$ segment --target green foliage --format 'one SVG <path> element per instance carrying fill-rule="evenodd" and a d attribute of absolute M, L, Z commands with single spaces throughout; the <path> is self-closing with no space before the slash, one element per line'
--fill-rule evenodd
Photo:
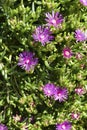
<path fill-rule="evenodd" d="M 74 31 L 79 28 L 86 30 L 87 28 L 87 8 L 80 4 L 79 0 L 23 0 L 0 0 L 0 46 L 1 44 L 0 51 L 0 122 L 6 124 L 9 130 L 25 130 L 23 129 L 26 125 L 28 128 L 28 130 L 54 130 L 56 122 L 61 122 L 65 120 L 70 120 L 73 126 L 72 130 L 86 130 L 87 128 L 86 121 L 87 123 L 87 96 L 85 93 L 82 97 L 78 96 L 74 93 L 74 89 L 78 86 L 81 86 L 87 91 L 87 42 L 77 43 L 74 36 Z M 51 28 L 55 37 L 55 40 L 43 47 L 40 43 L 34 41 L 32 35 L 34 31 L 37 26 L 45 24 L 45 12 L 52 12 L 52 10 L 60 12 L 64 16 L 64 21 L 61 29 Z M 58 86 L 66 86 L 69 92 L 69 97 L 67 101 L 63 103 L 58 103 L 58 102 L 48 98 L 43 94 L 42 89 L 43 85 L 50 82 L 55 84 Z M 19 53 L 23 51 L 31 51 L 35 53 L 39 60 L 39 62 L 35 69 L 33 73 L 28 73 L 23 70 L 17 66 Z M 65 47 L 70 47 L 74 53 L 74 55 L 79 52 L 83 55 L 83 59 L 79 60 L 74 56 L 71 59 L 64 59 L 62 55 L 62 49 Z M 70 114 L 73 111 L 77 111 L 82 114 L 79 120 L 72 120 Z M 18 121 L 14 118 L 16 115 L 21 116 L 21 121 Z M 31 123 L 31 117 L 35 117 L 33 123 Z"/>

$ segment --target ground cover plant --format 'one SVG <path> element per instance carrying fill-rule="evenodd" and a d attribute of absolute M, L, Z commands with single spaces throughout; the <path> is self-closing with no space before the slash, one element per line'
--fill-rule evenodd
<path fill-rule="evenodd" d="M 0 0 L 0 64 L 0 130 L 87 130 L 87 0 L 19 0 Z"/>

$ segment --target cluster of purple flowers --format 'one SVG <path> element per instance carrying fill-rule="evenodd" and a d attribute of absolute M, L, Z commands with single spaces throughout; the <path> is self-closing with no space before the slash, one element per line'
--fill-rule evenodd
<path fill-rule="evenodd" d="M 58 87 L 51 83 L 49 83 L 43 86 L 43 91 L 45 95 L 49 97 L 53 97 L 55 101 L 56 100 L 60 100 L 58 101 L 61 102 L 67 100 L 68 96 L 68 90 L 66 88 Z"/>
<path fill-rule="evenodd" d="M 52 14 L 48 13 L 45 14 L 47 23 L 48 26 L 44 27 L 45 26 L 38 26 L 33 34 L 33 36 L 34 40 L 42 43 L 42 46 L 44 46 L 52 40 L 54 39 L 54 36 L 52 36 L 52 32 L 50 30 L 50 26 L 52 26 L 56 27 L 60 25 L 63 21 L 63 18 L 61 14 L 57 12 L 58 13 L 54 13 L 54 12 L 53 10 Z M 21 54 L 20 52 L 18 64 L 21 68 L 27 70 L 25 71 L 30 72 L 32 70 L 34 70 L 34 68 L 37 64 L 38 63 L 38 59 L 33 56 L 35 55 L 31 52 L 22 52 Z"/>
<path fill-rule="evenodd" d="M 42 46 L 44 46 L 48 43 L 54 39 L 54 35 L 53 37 L 52 32 L 50 28 L 51 27 L 56 27 L 54 28 L 60 27 L 60 26 L 64 19 L 63 19 L 62 15 L 58 12 L 54 13 L 54 11 L 52 11 L 52 14 L 48 13 L 45 14 L 46 18 L 45 21 L 47 22 L 46 26 L 39 26 L 36 28 L 34 33 L 33 34 L 33 39 L 37 42 L 41 42 Z M 58 100 L 60 102 L 66 101 L 68 98 L 68 92 L 67 88 L 63 87 L 57 86 L 51 83 L 47 83 L 47 84 L 43 86 L 43 91 L 46 96 L 49 97 L 53 98 L 55 101 Z M 20 52 L 19 58 L 18 65 L 22 67 L 24 69 L 29 72 L 29 71 L 34 70 L 34 69 L 38 62 L 38 58 L 36 58 L 34 53 L 30 52 L 22 52 L 21 54 Z M 77 42 L 82 42 L 87 40 L 87 33 L 82 31 L 83 30 L 77 29 L 75 32 L 75 38 Z M 64 122 L 57 124 L 56 125 L 56 130 L 71 130 L 72 128 L 72 126 L 70 122 L 68 121 L 64 121 Z M 73 53 L 71 49 L 68 47 L 64 47 L 62 53 L 64 58 L 68 59 L 72 57 Z M 79 95 L 83 95 L 84 93 L 84 89 L 79 87 L 75 89 L 75 93 Z M 79 119 L 80 114 L 78 113 L 72 112 L 71 116 L 73 120 L 74 119 Z M 87 0 L 80 0 L 81 3 L 85 6 L 87 6 Z M 76 58 L 79 59 L 83 58 L 82 57 L 82 56 L 79 52 L 77 55 L 76 53 Z M 5 125 L 6 129 L 5 129 L 3 125 L 1 126 L 3 126 L 1 130 L 7 130 L 7 128 Z"/>
<path fill-rule="evenodd" d="M 47 45 L 45 44 L 48 43 L 54 39 L 53 35 L 52 37 L 52 31 L 51 33 L 50 28 L 51 26 L 55 27 L 59 27 L 59 25 L 63 22 L 63 18 L 61 14 L 58 12 L 54 13 L 54 11 L 52 11 L 52 14 L 48 13 L 45 14 L 46 18 L 45 21 L 47 22 L 46 27 L 42 26 L 38 26 L 35 31 L 33 35 L 34 40 L 40 42 L 41 42 L 42 46 L 43 46 Z"/>
<path fill-rule="evenodd" d="M 54 11 L 52 11 L 52 14 L 48 13 L 45 14 L 46 18 L 45 20 L 46 20 L 48 26 L 44 27 L 45 26 L 38 26 L 33 34 L 33 36 L 34 40 L 42 43 L 42 46 L 44 46 L 52 40 L 54 39 L 54 36 L 52 36 L 52 32 L 50 31 L 50 27 L 52 26 L 56 27 L 55 28 L 60 26 L 63 21 L 63 19 L 62 15 L 58 12 L 54 13 Z M 29 71 L 34 70 L 34 68 L 37 64 L 38 63 L 38 59 L 33 56 L 35 55 L 31 52 L 22 52 L 21 54 L 20 52 L 19 58 L 18 65 L 22 67 L 24 69 L 29 72 Z M 78 28 L 75 32 L 75 35 L 76 41 L 80 41 L 81 42 L 87 40 L 87 33 L 82 31 L 79 29 Z M 63 57 L 67 59 L 71 58 L 73 54 L 71 49 L 68 47 L 64 47 L 62 53 L 63 53 Z"/>

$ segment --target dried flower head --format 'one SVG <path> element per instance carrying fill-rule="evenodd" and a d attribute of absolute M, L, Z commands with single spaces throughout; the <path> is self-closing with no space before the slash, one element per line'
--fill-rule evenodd
<path fill-rule="evenodd" d="M 63 49 L 63 57 L 68 59 L 72 57 L 72 53 L 71 49 L 66 47 L 66 48 Z"/>
<path fill-rule="evenodd" d="M 80 87 L 79 87 L 75 89 L 76 94 L 81 95 L 83 95 L 85 92 L 84 88 Z"/>
<path fill-rule="evenodd" d="M 71 115 L 72 119 L 74 119 L 78 120 L 80 116 L 80 114 L 78 113 L 72 112 Z"/>
<path fill-rule="evenodd" d="M 31 52 L 22 52 L 21 54 L 20 52 L 19 58 L 18 65 L 22 68 L 29 72 L 29 71 L 34 70 L 34 68 L 37 64 L 38 63 L 38 59 L 34 57 L 35 54 Z"/>
<path fill-rule="evenodd" d="M 59 102 L 65 101 L 68 97 L 68 92 L 66 88 L 57 87 L 55 93 L 54 94 L 54 98 L 55 100 L 59 100 Z"/>
<path fill-rule="evenodd" d="M 76 59 L 81 60 L 82 58 L 82 54 L 80 53 L 76 53 Z"/>
<path fill-rule="evenodd" d="M 63 18 L 61 14 L 58 12 L 54 13 L 56 12 L 52 11 L 52 14 L 48 13 L 45 14 L 46 17 L 45 21 L 46 20 L 48 26 L 52 26 L 57 27 L 63 22 Z"/>
<path fill-rule="evenodd" d="M 72 126 L 70 122 L 68 121 L 64 121 L 64 122 L 56 125 L 56 130 L 71 130 Z"/>
<path fill-rule="evenodd" d="M 21 115 L 15 114 L 17 115 L 13 116 L 14 121 L 17 122 L 21 120 Z"/>
<path fill-rule="evenodd" d="M 51 35 L 52 33 L 48 27 L 39 26 L 39 28 L 38 26 L 33 34 L 33 36 L 34 40 L 42 43 L 42 47 L 43 46 L 47 43 L 48 43 L 52 40 L 53 40 L 54 37 Z"/>

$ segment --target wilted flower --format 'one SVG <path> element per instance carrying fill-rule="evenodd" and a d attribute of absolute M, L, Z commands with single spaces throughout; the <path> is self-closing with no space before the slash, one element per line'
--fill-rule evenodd
<path fill-rule="evenodd" d="M 79 95 L 83 95 L 85 92 L 84 88 L 80 87 L 79 87 L 75 89 L 75 92 Z"/>
<path fill-rule="evenodd" d="M 70 122 L 68 121 L 64 121 L 64 122 L 56 125 L 56 130 L 71 130 L 72 126 Z"/>
<path fill-rule="evenodd" d="M 86 40 L 87 38 L 84 32 L 79 29 L 78 28 L 75 32 L 75 35 L 76 41 L 80 41 L 81 42 Z"/>
<path fill-rule="evenodd" d="M 83 59 L 82 58 L 82 54 L 80 53 L 76 53 L 76 58 L 79 60 Z"/>
<path fill-rule="evenodd" d="M 68 59 L 69 58 L 71 58 L 72 54 L 72 53 L 71 49 L 66 47 L 66 48 L 63 49 L 63 56 Z"/>
<path fill-rule="evenodd" d="M 65 101 L 66 100 L 68 96 L 68 92 L 66 88 L 57 87 L 55 93 L 54 94 L 54 98 L 55 100 L 59 100 L 59 102 Z"/>
<path fill-rule="evenodd" d="M 46 84 L 43 88 L 43 91 L 46 96 L 50 97 L 54 95 L 55 93 L 55 89 L 56 91 L 55 85 L 51 83 Z"/>
<path fill-rule="evenodd" d="M 58 12 L 54 13 L 56 12 L 52 11 L 52 14 L 48 13 L 45 14 L 46 18 L 45 20 L 46 20 L 48 26 L 52 26 L 56 27 L 60 25 L 63 21 L 63 19 L 62 15 Z"/>
<path fill-rule="evenodd" d="M 5 124 L 0 124 L 0 130 L 8 130 L 7 126 L 3 125 Z"/>
<path fill-rule="evenodd" d="M 22 52 L 21 54 L 20 52 L 19 58 L 18 65 L 27 71 L 30 71 L 34 69 L 35 65 L 37 65 L 38 61 L 38 59 L 34 57 L 35 54 L 31 52 Z"/>
<path fill-rule="evenodd" d="M 23 124 L 21 130 L 28 130 L 28 126 L 25 122 L 25 124 Z"/>
<path fill-rule="evenodd" d="M 17 115 L 13 116 L 14 121 L 17 122 L 21 120 L 21 115 L 15 114 Z"/>
<path fill-rule="evenodd" d="M 74 119 L 78 120 L 80 116 L 80 115 L 81 114 L 77 113 L 72 112 L 71 115 L 72 119 Z"/>
<path fill-rule="evenodd" d="M 35 121 L 34 116 L 31 116 L 30 119 L 30 123 L 33 124 L 34 124 Z"/>
<path fill-rule="evenodd" d="M 80 0 L 81 3 L 85 6 L 87 6 L 87 0 Z"/>
<path fill-rule="evenodd" d="M 53 40 L 54 37 L 51 35 L 52 33 L 48 27 L 38 26 L 40 27 L 37 27 L 34 34 L 33 35 L 34 40 L 42 43 L 43 47 L 46 43 L 48 43 L 52 40 Z"/>

